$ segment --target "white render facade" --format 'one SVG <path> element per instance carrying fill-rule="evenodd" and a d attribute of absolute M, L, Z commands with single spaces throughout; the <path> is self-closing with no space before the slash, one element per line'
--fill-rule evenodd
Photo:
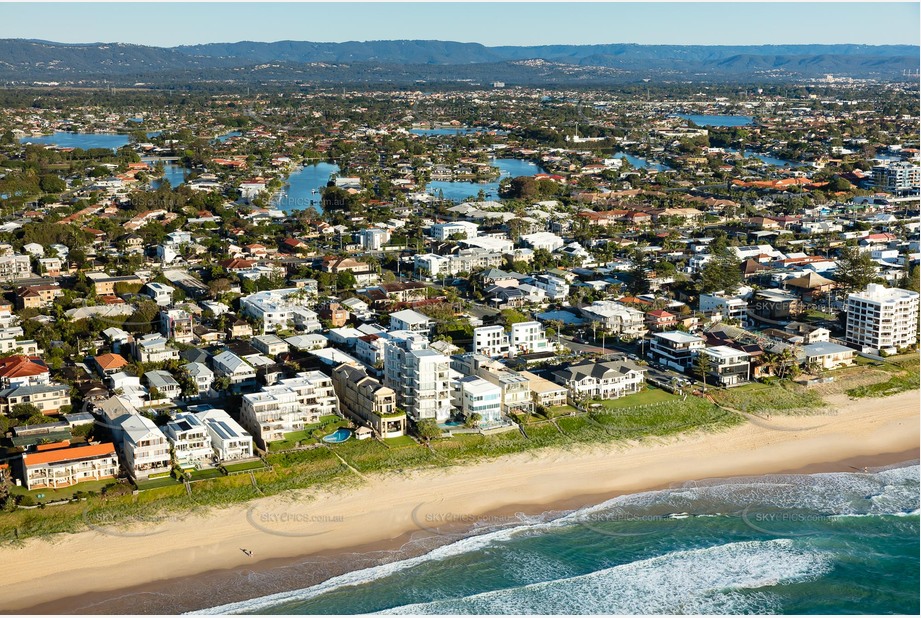
<path fill-rule="evenodd" d="M 509 336 L 509 341 L 512 354 L 520 353 L 525 354 L 554 351 L 555 347 L 546 337 L 543 325 L 536 321 L 529 321 L 512 324 Z"/>
<path fill-rule="evenodd" d="M 172 445 L 173 449 L 173 459 L 184 468 L 193 467 L 209 463 L 213 458 L 213 453 L 210 435 L 199 418 L 192 413 L 177 413 L 174 419 L 167 423 L 163 430 L 165 435 Z"/>
<path fill-rule="evenodd" d="M 441 422 L 449 418 L 451 411 L 451 393 L 449 377 L 450 363 L 448 357 L 429 349 L 427 341 L 411 336 L 404 339 L 394 339 L 387 342 L 385 349 L 385 367 L 384 384 L 396 393 L 398 406 L 402 407 L 408 415 L 417 420 L 428 418 Z"/>
<path fill-rule="evenodd" d="M 294 313 L 296 309 L 304 307 L 312 300 L 313 296 L 307 288 L 285 288 L 258 292 L 242 298 L 241 303 L 242 312 L 263 322 L 263 333 L 270 333 L 280 329 L 290 328 L 295 322 Z"/>
<path fill-rule="evenodd" d="M 500 387 L 476 376 L 469 376 L 455 382 L 453 395 L 454 405 L 462 411 L 465 417 L 469 418 L 473 414 L 478 414 L 480 418 L 480 425 L 487 425 L 501 423 L 502 407 L 502 393 Z"/>
<path fill-rule="evenodd" d="M 474 328 L 473 333 L 473 352 L 494 358 L 503 357 L 507 356 L 509 352 L 509 338 L 503 326 L 498 325 Z"/>
<path fill-rule="evenodd" d="M 244 395 L 241 408 L 241 423 L 264 449 L 269 442 L 283 440 L 286 433 L 302 430 L 304 426 L 318 421 L 321 416 L 338 413 L 339 407 L 331 378 L 318 371 L 298 373 L 295 378 L 285 379 L 274 385 L 265 387 L 260 392 Z"/>
<path fill-rule="evenodd" d="M 215 456 L 222 461 L 253 458 L 253 437 L 246 431 L 223 410 L 219 409 L 211 409 L 196 413 L 196 417 L 200 420 L 211 438 L 212 449 Z"/>
<path fill-rule="evenodd" d="M 170 456 L 169 443 L 166 437 L 154 423 L 146 417 L 136 414 L 131 414 L 120 419 L 121 451 L 124 462 L 124 466 L 130 476 L 135 479 L 147 478 L 152 475 L 169 471 L 170 467 Z"/>
<path fill-rule="evenodd" d="M 641 336 L 646 332 L 645 321 L 645 316 L 643 312 L 613 301 L 597 301 L 588 306 L 581 308 L 583 315 L 593 321 L 598 322 L 611 333 L 635 337 Z"/>
<path fill-rule="evenodd" d="M 846 338 L 847 343 L 867 351 L 893 351 L 917 344 L 918 338 L 919 293 L 896 288 L 889 288 L 876 284 L 870 284 L 864 292 L 849 294 L 847 302 L 847 315 Z"/>

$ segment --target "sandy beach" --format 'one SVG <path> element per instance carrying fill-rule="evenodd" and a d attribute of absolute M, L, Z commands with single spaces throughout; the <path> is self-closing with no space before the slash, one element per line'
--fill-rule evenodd
<path fill-rule="evenodd" d="M 157 582 L 243 568 L 258 570 L 264 562 L 399 543 L 411 534 L 448 526 L 463 527 L 482 521 L 483 515 L 518 511 L 538 513 L 551 509 L 596 503 L 612 496 L 708 478 L 763 474 L 795 470 L 817 472 L 832 462 L 848 462 L 847 466 L 877 465 L 918 458 L 919 443 L 919 393 L 914 391 L 887 398 L 850 401 L 845 397 L 829 398 L 835 411 L 820 415 L 758 419 L 716 434 L 700 433 L 677 438 L 520 454 L 465 466 L 367 478 L 359 487 L 320 494 L 275 496 L 232 507 L 131 528 L 105 529 L 26 542 L 23 546 L 0 548 L 6 568 L 0 587 L 5 612 L 93 612 L 92 604 L 142 585 L 157 589 Z"/>

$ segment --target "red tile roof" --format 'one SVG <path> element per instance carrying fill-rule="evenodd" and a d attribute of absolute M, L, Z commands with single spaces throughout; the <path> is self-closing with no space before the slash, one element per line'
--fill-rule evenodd
<path fill-rule="evenodd" d="M 26 466 L 67 461 L 115 454 L 115 449 L 113 443 L 101 443 L 101 444 L 59 449 L 49 451 L 33 453 L 23 453 L 23 461 Z"/>
<path fill-rule="evenodd" d="M 50 372 L 39 357 L 29 357 L 22 355 L 15 355 L 4 359 L 0 360 L 0 378 L 8 379 L 35 376 Z"/>

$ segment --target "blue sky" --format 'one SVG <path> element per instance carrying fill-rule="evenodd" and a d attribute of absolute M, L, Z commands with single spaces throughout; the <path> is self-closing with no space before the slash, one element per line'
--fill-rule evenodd
<path fill-rule="evenodd" d="M 917 2 L 717 3 L 598 2 L 574 4 L 541 2 L 471 3 L 281 3 L 267 4 L 221 2 L 192 4 L 148 3 L 0 3 L 0 38 L 31 38 L 65 42 L 122 42 L 163 46 L 212 42 L 297 40 L 328 41 L 399 39 L 433 39 L 503 45 L 623 43 L 660 44 L 764 44 L 819 43 L 919 44 L 921 5 Z"/>

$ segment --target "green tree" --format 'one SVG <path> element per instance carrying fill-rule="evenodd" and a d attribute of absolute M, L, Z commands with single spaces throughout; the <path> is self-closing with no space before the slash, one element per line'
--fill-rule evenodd
<path fill-rule="evenodd" d="M 413 427 L 417 436 L 426 441 L 440 437 L 442 433 L 435 420 L 426 418 L 428 419 L 420 419 L 414 422 Z"/>
<path fill-rule="evenodd" d="M 701 352 L 698 352 L 694 364 L 695 370 L 701 377 L 703 384 L 703 392 L 706 392 L 707 388 L 707 376 L 711 369 L 711 361 L 710 356 Z"/>
<path fill-rule="evenodd" d="M 861 251 L 855 247 L 843 247 L 837 261 L 837 268 L 834 275 L 840 289 L 845 295 L 855 291 L 863 290 L 871 283 L 877 281 L 877 266 L 868 252 Z"/>
<path fill-rule="evenodd" d="M 59 177 L 53 174 L 42 175 L 39 182 L 40 189 L 47 193 L 60 193 L 66 190 L 67 186 L 65 181 Z"/>

